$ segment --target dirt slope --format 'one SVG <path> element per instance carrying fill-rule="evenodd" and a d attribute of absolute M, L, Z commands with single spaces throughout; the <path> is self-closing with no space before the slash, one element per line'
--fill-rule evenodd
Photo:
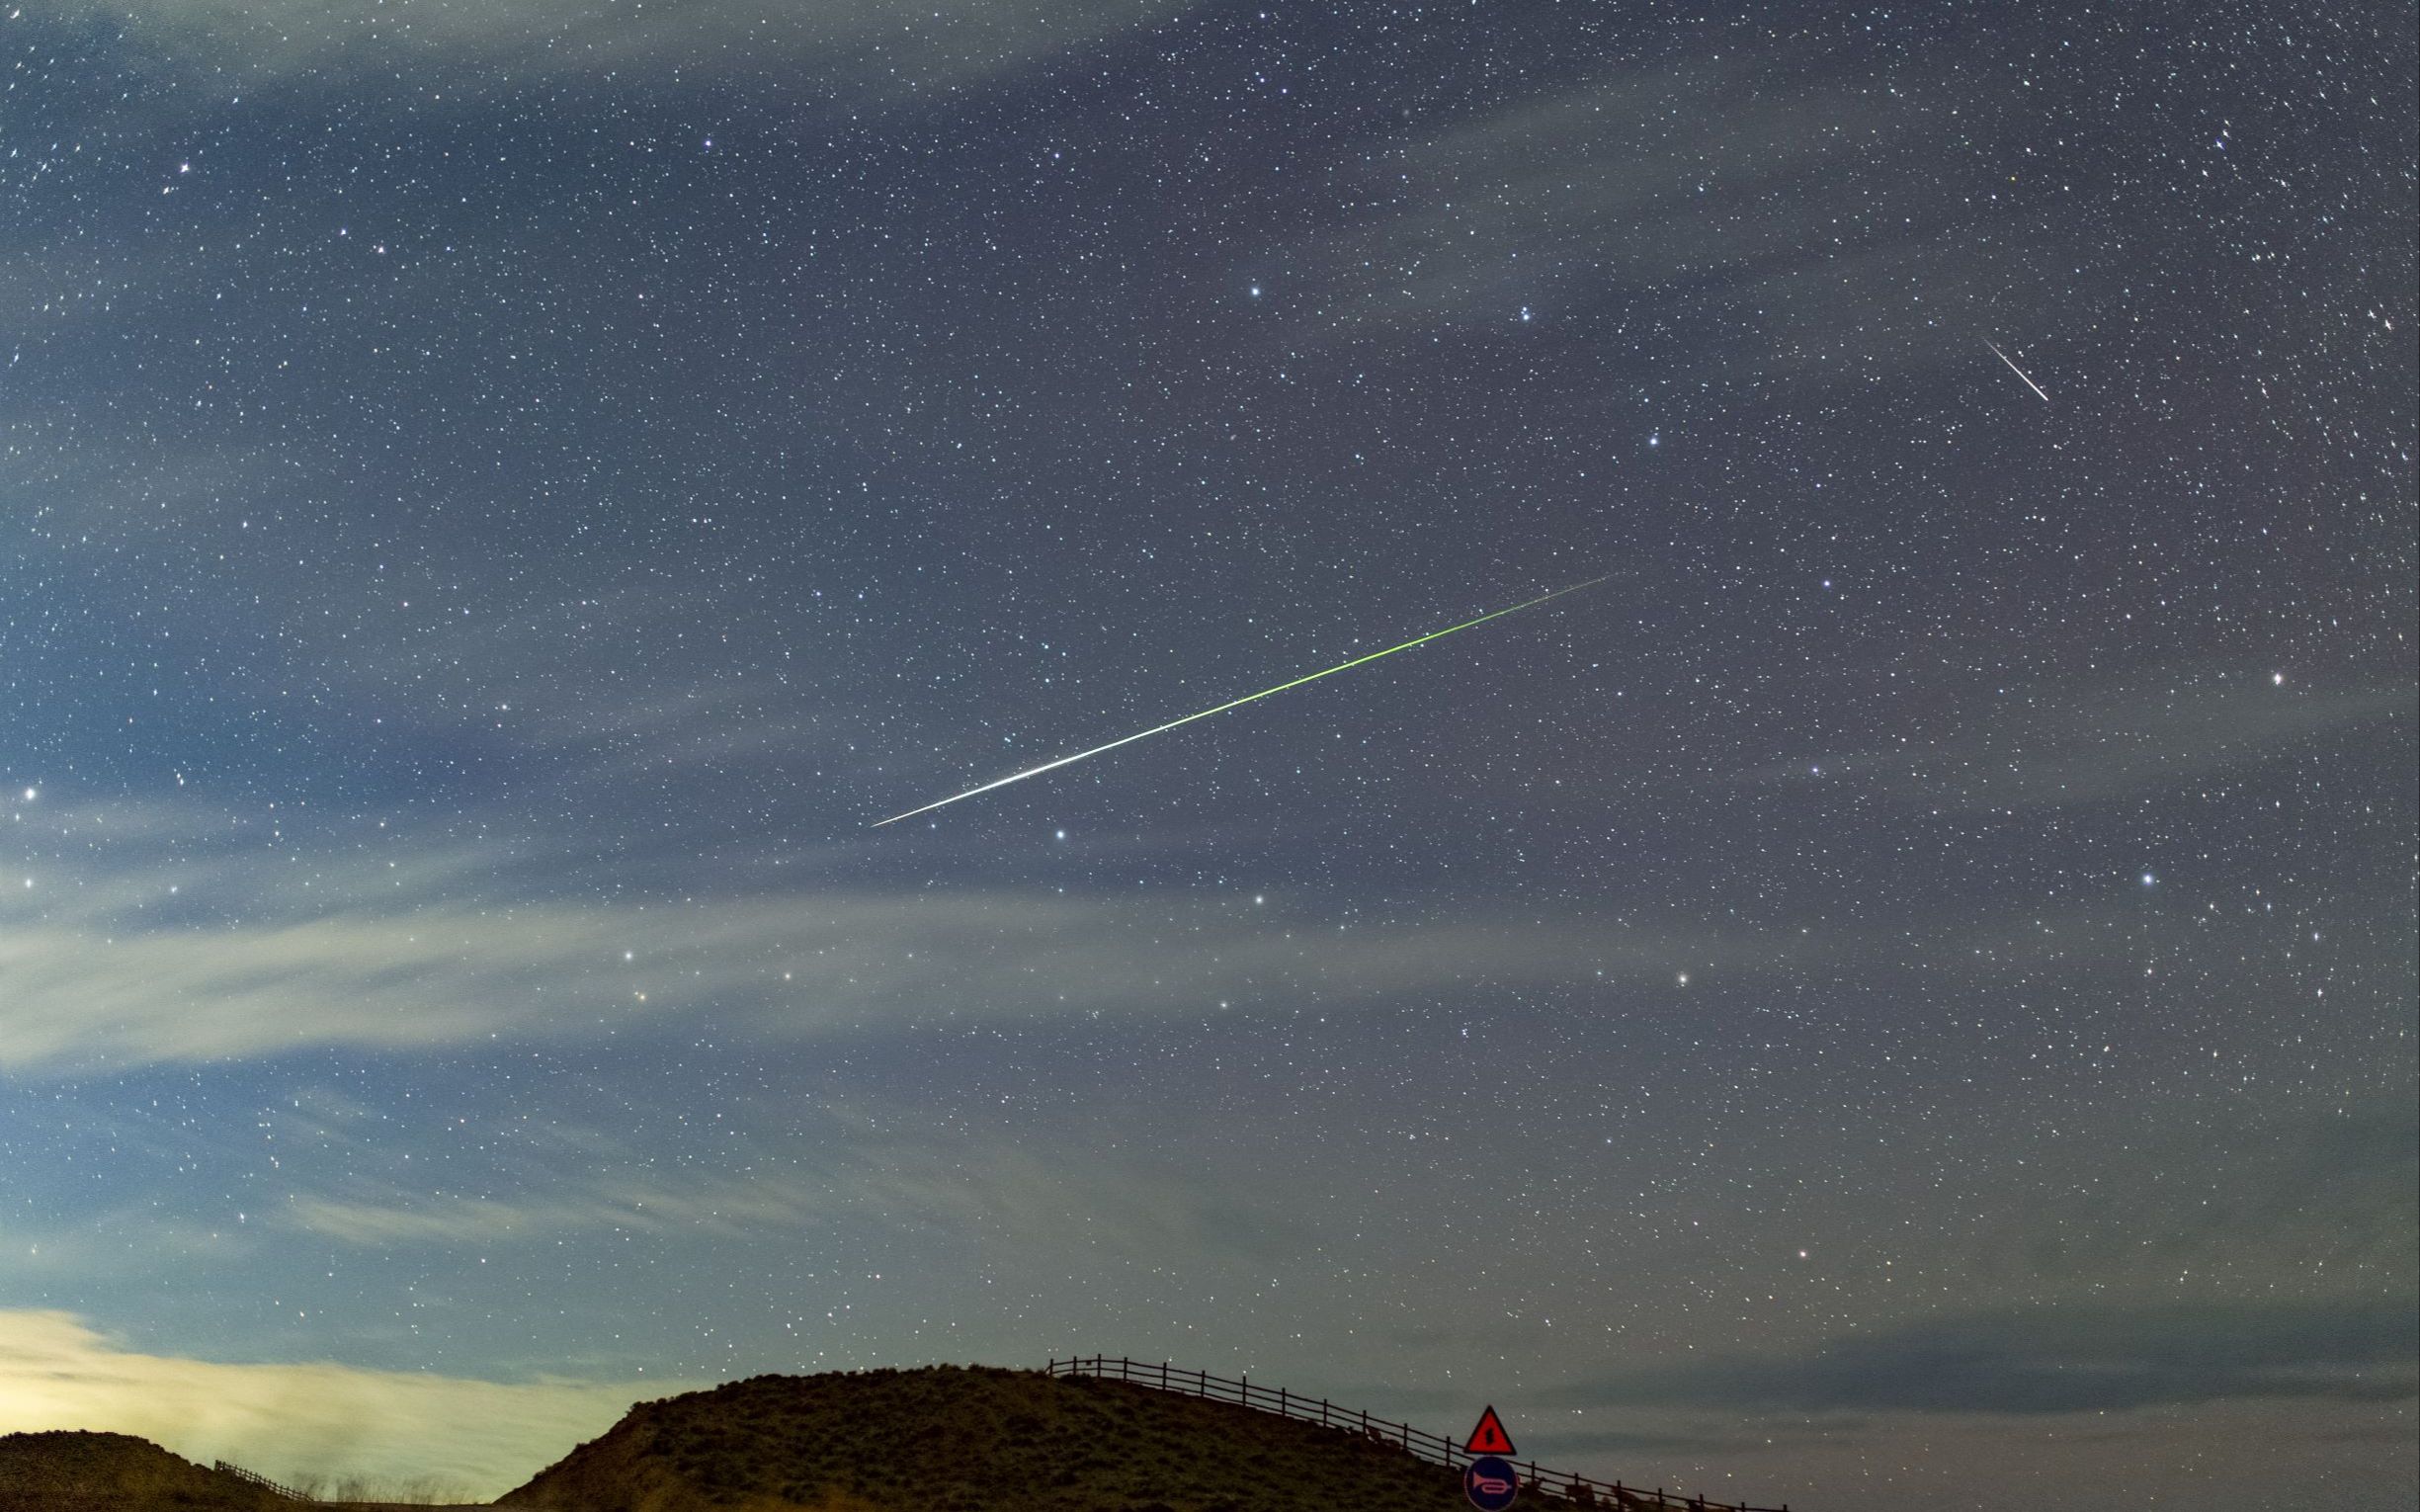
<path fill-rule="evenodd" d="M 1453 1512 L 1466 1508 L 1456 1473 L 1339 1430 L 1118 1382 L 983 1367 L 936 1367 L 810 1377 L 763 1377 L 637 1406 L 610 1431 L 500 1499 L 497 1505 L 564 1512 L 789 1512 L 801 1507 L 820 1512 Z"/>
<path fill-rule="evenodd" d="M 0 1512 L 271 1512 L 271 1508 L 292 1512 L 293 1505 L 255 1487 L 186 1461 L 143 1439 L 114 1433 L 57 1431 L 0 1436 Z"/>

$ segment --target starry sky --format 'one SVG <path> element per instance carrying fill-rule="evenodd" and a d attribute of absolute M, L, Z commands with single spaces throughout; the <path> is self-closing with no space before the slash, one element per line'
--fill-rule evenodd
<path fill-rule="evenodd" d="M 0 24 L 0 1428 L 112 1427 L 273 1472 L 436 1470 L 484 1495 L 510 1487 L 643 1397 L 740 1376 L 1106 1352 L 1240 1374 L 1456 1434 L 1493 1401 L 1526 1456 L 1606 1477 L 1842 1512 L 2214 1499 L 2245 1507 L 2412 1505 L 2420 1228 L 2415 910 L 2415 32 L 2412 6 L 1263 5 L 1268 1 L 49 0 Z M 877 818 L 1592 577 L 1596 587 L 907 822 Z"/>

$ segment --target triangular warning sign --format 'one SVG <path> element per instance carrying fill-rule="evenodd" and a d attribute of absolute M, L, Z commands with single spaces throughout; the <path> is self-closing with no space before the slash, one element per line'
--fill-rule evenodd
<path fill-rule="evenodd" d="M 1516 1452 L 1493 1406 L 1488 1405 L 1465 1445 L 1465 1452 L 1475 1455 L 1511 1456 Z"/>

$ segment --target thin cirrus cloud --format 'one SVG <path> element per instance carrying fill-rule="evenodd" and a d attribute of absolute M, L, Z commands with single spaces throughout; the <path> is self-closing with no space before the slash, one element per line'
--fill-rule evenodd
<path fill-rule="evenodd" d="M 997 70 L 1166 19 L 1183 8 L 1178 0 L 842 0 L 838 4 L 781 7 L 715 0 L 650 7 L 600 0 L 410 0 L 392 5 L 351 0 L 133 0 L 126 4 L 87 7 L 124 25 L 128 41 L 186 60 L 237 64 L 268 75 L 316 75 L 450 62 L 491 66 L 519 76 L 695 76 L 827 65 L 806 78 L 878 93 L 906 91 Z"/>
<path fill-rule="evenodd" d="M 2412 1298 L 2338 1302 L 2247 1301 L 2137 1306 L 2098 1303 L 1929 1318 L 1832 1341 L 1793 1357 L 1706 1361 L 1615 1374 L 1567 1387 L 1556 1397 L 1590 1405 L 1627 1403 L 1748 1411 L 2046 1414 L 2123 1411 L 2249 1398 L 2313 1398 L 2352 1402 L 2402 1401 L 2419 1391 L 2410 1363 L 2420 1348 Z"/>
<path fill-rule="evenodd" d="M 1335 297 L 1329 310 L 1341 324 L 1424 322 L 1434 318 L 1500 320 L 1523 305 L 1550 311 L 1621 291 L 1660 288 L 1693 269 L 1754 270 L 1799 246 L 1810 189 L 1903 142 L 1902 121 L 1837 83 L 1783 76 L 1777 65 L 1744 59 L 1689 69 L 1632 69 L 1586 80 L 1464 122 L 1409 145 L 1385 177 L 1411 187 L 1385 197 L 1399 209 L 1361 226 L 1307 239 L 1297 251 Z"/>
<path fill-rule="evenodd" d="M 608 1191 L 520 1202 L 460 1196 L 381 1203 L 298 1197 L 286 1209 L 285 1218 L 295 1228 L 356 1246 L 381 1249 L 400 1244 L 490 1243 L 592 1228 L 658 1232 L 683 1225 L 732 1233 L 760 1225 L 795 1223 L 815 1211 L 807 1196 L 758 1178 L 709 1193 L 656 1186 L 619 1193 Z"/>
<path fill-rule="evenodd" d="M 1452 985 L 1528 984 L 1667 973 L 1672 960 L 1725 953 L 1725 942 L 1614 930 L 1584 919 L 1503 914 L 1347 928 L 1223 895 L 1171 901 L 1080 896 L 1005 887 L 944 895 L 862 886 L 749 892 L 655 903 L 557 897 L 522 903 L 494 902 L 499 882 L 538 865 L 480 845 L 320 853 L 301 865 L 264 822 L 241 831 L 247 854 L 195 840 L 173 855 L 159 846 L 72 847 L 29 866 L 31 886 L 0 892 L 0 1071 L 75 1073 L 152 1063 L 255 1057 L 319 1047 L 407 1050 L 495 1038 L 563 1039 L 642 1029 L 668 1015 L 712 1010 L 727 1027 L 777 1038 L 932 1022 L 1199 1012 L 1222 1003 L 1346 1004 Z M 127 825 L 154 836 L 175 827 L 154 804 Z M 1735 942 L 1727 955 L 1745 969 L 1757 953 Z"/>
<path fill-rule="evenodd" d="M 1537 331 L 1578 314 L 1597 318 L 1593 329 L 1672 377 L 1866 382 L 1887 370 L 1971 362 L 1977 323 L 2006 331 L 2053 328 L 2082 289 L 2116 291 L 2135 254 L 2097 240 L 2052 247 L 2050 230 L 2011 222 L 1998 178 L 1971 145 L 1998 116 L 2023 110 L 2022 90 L 1961 74 L 1910 70 L 1892 90 L 1782 48 L 1746 46 L 1717 60 L 1604 71 L 1454 124 L 1382 156 L 1359 150 L 1335 171 L 1387 210 L 1341 223 L 1320 206 L 1304 205 L 1292 254 L 1295 291 L 1331 339 L 1451 327 Z M 1601 414 L 1609 398 L 1597 390 L 1552 401 L 1554 413 Z M 2027 272 L 2045 258 L 2072 273 L 2056 291 Z"/>
<path fill-rule="evenodd" d="M 1376 283 L 1346 313 L 1384 319 L 1421 316 L 1435 309 L 1499 316 L 1507 298 L 1525 294 L 1542 305 L 1596 290 L 1657 287 L 1693 267 L 1755 268 L 1799 246 L 1809 186 L 1846 174 L 1867 158 L 1904 143 L 1895 118 L 1837 83 L 1778 77 L 1775 66 L 1744 60 L 1690 70 L 1639 70 L 1599 78 L 1460 126 L 1410 148 L 1415 196 L 1400 213 L 1331 248 L 1337 268 L 1369 268 Z"/>
<path fill-rule="evenodd" d="M 2295 754 L 2316 740 L 2390 729 L 2411 708 L 2408 691 L 2363 688 L 2310 691 L 2188 674 L 2159 688 L 2106 688 L 2082 696 L 2046 690 L 2023 700 L 2022 714 L 1999 711 L 1938 740 L 1909 737 L 1900 746 L 1771 763 L 1734 773 L 1727 782 L 1744 785 L 1786 782 L 1886 784 L 1914 803 L 1967 807 L 2061 806 L 2179 791 L 2213 774 Z"/>
<path fill-rule="evenodd" d="M 0 1073 L 73 1075 L 144 1065 L 255 1058 L 322 1048 L 411 1051 L 485 1041 L 581 1042 L 709 1015 L 720 1031 L 776 1041 L 940 1026 L 1109 1016 L 1127 1020 L 1262 1009 L 1344 1008 L 1434 993 L 1670 984 L 1676 971 L 1715 961 L 1730 979 L 1850 961 L 1877 942 L 1843 930 L 1636 927 L 1599 912 L 1470 909 L 1378 922 L 1335 919 L 1311 897 L 1266 904 L 1234 892 L 1144 898 L 999 885 L 948 893 L 865 883 L 753 887 L 747 846 L 723 841 L 709 859 L 741 882 L 636 902 L 596 868 L 506 844 L 413 844 L 268 817 L 150 802 L 46 818 L 46 853 L 25 863 L 28 886 L 0 889 Z M 2081 966 L 2113 946 L 2084 930 L 2042 947 L 2047 958 Z M 1969 922 L 1977 941 L 2014 950 L 2041 928 L 1983 916 Z M 622 865 L 652 877 L 671 864 L 632 854 Z"/>
<path fill-rule="evenodd" d="M 548 1171 L 528 1170 L 512 1196 L 414 1193 L 393 1185 L 371 1193 L 356 1176 L 343 1195 L 298 1194 L 274 1216 L 278 1225 L 359 1249 L 528 1243 L 598 1230 L 719 1243 L 840 1225 L 907 1228 L 927 1233 L 980 1233 L 1001 1252 L 1051 1256 L 1073 1231 L 1116 1253 L 1147 1259 L 1175 1252 L 1266 1264 L 1293 1255 L 1309 1242 L 1308 1229 L 1242 1182 L 1180 1160 L 1088 1148 L 1080 1138 L 1044 1139 L 1035 1147 L 880 1132 L 846 1116 L 823 1122 L 813 1141 L 759 1134 L 746 1141 L 759 1156 L 743 1176 L 691 1175 L 674 1184 L 627 1158 L 604 1173 L 581 1175 L 559 1164 Z"/>
<path fill-rule="evenodd" d="M 693 1384 L 670 1381 L 506 1383 L 312 1362 L 225 1363 L 132 1350 L 99 1332 L 75 1313 L 48 1309 L 0 1309 L 0 1422 L 17 1431 L 73 1430 L 120 1432 L 145 1438 L 200 1464 L 222 1458 L 279 1476 L 359 1475 L 389 1483 L 410 1482 L 432 1472 L 432 1451 L 441 1449 L 440 1476 L 478 1498 L 500 1494 L 613 1424 L 636 1399 L 671 1394 Z"/>

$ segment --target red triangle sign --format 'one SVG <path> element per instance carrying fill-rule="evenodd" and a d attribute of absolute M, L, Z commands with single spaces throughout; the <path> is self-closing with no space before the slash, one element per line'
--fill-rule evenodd
<path fill-rule="evenodd" d="M 1465 1445 L 1465 1452 L 1475 1455 L 1512 1456 L 1516 1451 L 1493 1406 L 1488 1405 Z"/>

